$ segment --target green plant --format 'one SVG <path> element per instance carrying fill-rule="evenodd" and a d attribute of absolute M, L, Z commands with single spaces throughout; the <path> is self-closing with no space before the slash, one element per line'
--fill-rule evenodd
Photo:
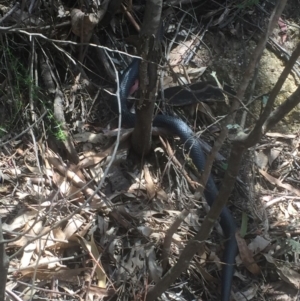
<path fill-rule="evenodd" d="M 63 129 L 61 124 L 58 124 L 56 128 L 57 129 L 55 133 L 55 136 L 57 140 L 61 141 L 65 141 L 67 138 L 67 136 L 64 130 Z"/>
<path fill-rule="evenodd" d="M 29 101 L 32 101 L 37 108 L 38 113 L 38 108 L 42 108 L 48 112 L 46 120 L 46 131 L 51 133 L 57 140 L 64 141 L 67 139 L 66 135 L 62 125 L 56 119 L 53 114 L 52 102 L 48 102 L 46 98 L 40 93 L 39 88 L 35 83 L 29 72 L 28 63 L 28 59 L 25 52 L 20 50 L 20 48 L 11 47 L 10 44 L 6 46 L 2 44 L 0 47 L 0 53 L 2 53 L 0 60 L 0 76 L 8 79 L 8 88 L 7 89 L 9 102 L 4 103 L 9 113 L 6 118 L 1 120 L 0 137 L 5 134 L 5 131 L 11 131 L 19 122 L 27 124 L 26 120 L 29 118 L 29 110 L 24 111 L 24 108 L 27 108 Z"/>
<path fill-rule="evenodd" d="M 48 108 L 48 111 L 47 118 L 49 121 L 47 131 L 49 131 L 52 135 L 56 137 L 57 140 L 61 141 L 65 141 L 67 138 L 67 136 L 65 132 L 62 124 L 56 120 L 53 113 L 51 109 Z"/>

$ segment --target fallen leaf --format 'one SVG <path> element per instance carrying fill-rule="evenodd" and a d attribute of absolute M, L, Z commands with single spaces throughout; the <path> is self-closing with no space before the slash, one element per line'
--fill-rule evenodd
<path fill-rule="evenodd" d="M 252 284 L 251 287 L 246 290 L 247 291 L 239 292 L 235 293 L 235 301 L 246 301 L 251 300 L 255 297 L 257 296 L 257 291 L 258 293 L 259 286 Z"/>
<path fill-rule="evenodd" d="M 155 197 L 156 193 L 156 188 L 149 171 L 148 167 L 145 164 L 144 169 L 144 171 L 146 183 L 146 189 L 149 200 L 151 200 Z"/>
<path fill-rule="evenodd" d="M 253 257 L 253 253 L 252 252 L 248 247 L 245 240 L 244 239 L 240 237 L 239 233 L 237 232 L 235 236 L 236 236 L 236 238 L 238 246 L 240 256 L 242 261 L 245 266 L 252 274 L 257 275 L 260 273 L 260 269 L 258 265 L 256 263 Z"/>
<path fill-rule="evenodd" d="M 80 227 L 84 224 L 85 220 L 81 215 L 77 214 L 75 214 L 68 222 L 66 226 L 63 230 L 63 231 L 65 235 L 65 239 L 69 239 L 72 235 L 78 231 L 79 231 Z"/>
<path fill-rule="evenodd" d="M 281 261 L 276 261 L 273 257 L 268 254 L 264 254 L 264 255 L 268 262 L 274 264 L 278 273 L 282 279 L 284 281 L 290 284 L 294 287 L 299 290 L 300 288 L 300 274 L 291 269 L 288 265 L 290 265 L 291 264 Z"/>
<path fill-rule="evenodd" d="M 82 132 L 74 135 L 74 141 L 78 142 L 76 143 L 89 142 L 95 144 L 104 143 L 107 139 L 106 135 L 105 135 L 102 133 L 83 132 Z"/>
<path fill-rule="evenodd" d="M 76 9 L 72 9 L 71 14 L 71 22 L 72 32 L 76 35 L 82 38 L 82 42 L 88 42 L 90 39 L 92 34 L 95 27 L 103 17 L 102 15 L 102 11 L 100 9 L 97 14 L 95 13 L 88 13 L 90 14 L 85 13 L 80 10 L 75 8 Z"/>
<path fill-rule="evenodd" d="M 261 236 L 256 236 L 251 242 L 248 246 L 248 248 L 254 253 L 252 254 L 256 254 L 264 250 L 270 243 L 270 242 L 271 241 L 267 240 Z"/>
<path fill-rule="evenodd" d="M 278 147 L 276 148 L 272 148 L 269 153 L 268 158 L 269 166 L 271 166 L 275 159 L 276 160 L 280 154 L 282 150 L 282 147 Z"/>
<path fill-rule="evenodd" d="M 263 151 L 255 152 L 255 162 L 257 166 L 261 169 L 265 169 L 268 164 L 268 157 L 267 150 L 261 150 Z"/>
<path fill-rule="evenodd" d="M 27 244 L 24 249 L 23 255 L 20 262 L 20 267 L 27 267 L 29 264 L 31 260 L 33 254 L 36 248 L 36 243 L 29 243 L 31 244 Z"/>
<path fill-rule="evenodd" d="M 288 206 L 287 210 L 289 214 L 289 215 L 294 216 L 298 216 L 298 211 L 293 207 L 292 203 L 289 203 Z"/>
<path fill-rule="evenodd" d="M 95 265 L 96 263 L 96 272 L 98 280 L 98 286 L 101 288 L 105 288 L 106 286 L 106 278 L 107 278 L 103 268 L 100 262 L 100 254 L 96 245 L 93 237 L 93 233 L 91 233 L 91 241 L 88 241 L 84 238 L 78 235 L 79 240 L 81 244 L 92 256 L 94 263 Z"/>
<path fill-rule="evenodd" d="M 147 261 L 149 270 L 149 272 L 151 279 L 157 283 L 161 278 L 163 271 L 162 267 L 157 264 L 156 259 L 156 255 L 154 250 L 154 246 L 153 246 L 146 252 L 148 261 L 147 259 Z"/>
<path fill-rule="evenodd" d="M 34 210 L 30 211 L 27 211 L 24 213 L 14 218 L 11 224 L 9 224 L 3 223 L 2 226 L 3 231 L 14 231 L 14 230 L 22 228 L 27 222 L 31 220 L 37 216 L 38 212 Z"/>

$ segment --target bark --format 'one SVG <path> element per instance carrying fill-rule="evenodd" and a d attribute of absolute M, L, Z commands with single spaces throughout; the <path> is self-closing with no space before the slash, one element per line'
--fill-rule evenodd
<path fill-rule="evenodd" d="M 160 57 L 159 54 L 158 40 L 156 36 L 159 30 L 162 7 L 162 0 L 148 0 L 147 2 L 140 38 L 140 53 L 143 60 L 140 65 L 140 87 L 141 95 L 140 100 L 136 105 L 136 124 L 132 136 L 132 144 L 135 151 L 142 156 L 146 155 L 149 151 L 151 147 L 152 138 L 152 126 L 157 78 L 157 66 Z"/>

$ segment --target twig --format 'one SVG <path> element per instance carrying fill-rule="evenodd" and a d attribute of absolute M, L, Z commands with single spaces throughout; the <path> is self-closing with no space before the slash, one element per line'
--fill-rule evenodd
<path fill-rule="evenodd" d="M 2 226 L 2 222 L 0 217 L 0 272 L 1 270 L 0 277 L 0 300 L 5 300 L 5 290 L 7 279 L 8 270 L 9 266 L 9 258 L 6 253 L 5 250 L 5 245 L 3 235 Z"/>
<path fill-rule="evenodd" d="M 31 82 L 29 85 L 29 101 L 31 118 L 33 122 L 37 119 L 37 117 L 35 109 L 34 96 L 33 98 L 34 89 L 33 87 L 35 82 L 34 77 L 34 67 L 36 60 L 35 42 L 35 38 L 30 38 L 31 41 L 30 46 L 31 44 L 30 63 L 30 76 Z"/>
<path fill-rule="evenodd" d="M 127 17 L 138 33 L 139 31 L 140 33 L 140 27 L 133 17 L 129 10 L 126 8 L 124 4 L 121 4 L 121 6 L 125 12 L 126 17 Z"/>

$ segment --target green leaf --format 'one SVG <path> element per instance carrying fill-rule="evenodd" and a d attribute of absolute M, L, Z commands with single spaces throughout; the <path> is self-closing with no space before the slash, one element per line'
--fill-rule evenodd
<path fill-rule="evenodd" d="M 241 237 L 244 238 L 244 236 L 245 236 L 247 232 L 248 216 L 244 211 L 242 214 L 242 220 L 240 232 Z"/>

